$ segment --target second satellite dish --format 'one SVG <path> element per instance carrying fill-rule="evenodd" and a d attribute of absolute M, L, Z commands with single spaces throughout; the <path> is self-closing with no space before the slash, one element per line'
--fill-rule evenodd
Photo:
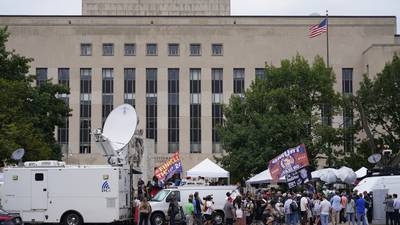
<path fill-rule="evenodd" d="M 20 149 L 16 149 L 13 153 L 12 152 L 11 159 L 18 161 L 22 159 L 25 153 L 25 150 L 22 148 L 18 148 Z"/>
<path fill-rule="evenodd" d="M 138 120 L 137 115 L 135 109 L 131 105 L 127 104 L 123 104 L 114 109 L 108 116 L 105 122 L 103 129 L 103 136 L 109 140 L 111 145 L 114 150 L 118 150 L 121 149 L 129 143 L 135 132 L 137 125 Z"/>
<path fill-rule="evenodd" d="M 368 162 L 372 164 L 374 164 L 380 161 L 382 157 L 381 154 L 374 154 L 368 157 Z"/>

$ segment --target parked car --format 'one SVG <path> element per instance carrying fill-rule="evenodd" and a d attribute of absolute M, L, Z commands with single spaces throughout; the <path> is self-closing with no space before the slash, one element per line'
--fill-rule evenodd
<path fill-rule="evenodd" d="M 23 223 L 21 217 L 17 214 L 10 213 L 0 209 L 0 225 L 23 225 Z"/>

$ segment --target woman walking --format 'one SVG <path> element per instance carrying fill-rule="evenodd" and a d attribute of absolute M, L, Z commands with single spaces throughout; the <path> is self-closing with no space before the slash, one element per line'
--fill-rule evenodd
<path fill-rule="evenodd" d="M 346 217 L 349 225 L 352 223 L 352 225 L 355 225 L 355 202 L 351 195 L 349 195 L 345 210 L 346 214 Z"/>
<path fill-rule="evenodd" d="M 142 202 L 140 203 L 139 210 L 140 217 L 139 221 L 139 225 L 148 225 L 149 214 L 151 213 L 151 207 L 147 200 L 147 198 L 142 198 Z"/>

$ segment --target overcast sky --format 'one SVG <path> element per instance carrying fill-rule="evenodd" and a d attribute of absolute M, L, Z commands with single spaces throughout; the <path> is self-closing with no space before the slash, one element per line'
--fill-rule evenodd
<path fill-rule="evenodd" d="M 397 16 L 397 20 L 398 34 L 400 29 L 399 23 L 400 13 L 400 0 L 313 0 L 231 0 L 231 9 L 232 15 L 309 15 L 315 12 L 324 16 L 327 9 L 330 15 L 384 15 Z M 81 15 L 81 0 L 0 0 L 0 15 Z"/>

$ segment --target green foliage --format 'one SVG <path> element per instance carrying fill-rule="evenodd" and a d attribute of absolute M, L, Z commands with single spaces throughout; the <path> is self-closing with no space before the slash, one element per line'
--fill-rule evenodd
<path fill-rule="evenodd" d="M 342 131 L 320 123 L 320 109 L 323 104 L 329 105 L 331 109 L 329 115 L 333 115 L 338 111 L 340 104 L 340 97 L 334 90 L 335 77 L 331 69 L 326 67 L 322 58 L 317 56 L 311 66 L 302 56 L 298 55 L 291 60 L 283 60 L 280 67 L 266 66 L 265 72 L 266 80 L 256 80 L 245 93 L 245 97 L 232 96 L 228 106 L 224 108 L 225 121 L 219 131 L 226 154 L 218 159 L 226 169 L 230 171 L 233 181 L 240 181 L 247 178 L 251 175 L 266 169 L 268 165 L 268 161 L 285 150 L 302 143 L 306 144 L 312 166 L 316 166 L 317 158 L 326 155 L 329 164 L 334 165 L 337 154 L 333 149 L 342 143 L 341 135 Z"/>
<path fill-rule="evenodd" d="M 357 92 L 357 98 L 363 110 L 370 129 L 374 137 L 374 142 L 378 150 L 382 149 L 383 144 L 388 144 L 395 154 L 399 152 L 400 144 L 400 59 L 396 54 L 390 63 L 387 63 L 381 73 L 380 73 L 373 79 L 368 78 L 365 74 L 363 80 L 360 84 L 360 88 Z M 366 143 L 367 140 L 361 140 L 360 149 L 366 157 L 374 152 Z M 359 131 L 363 128 L 359 125 Z M 358 121 L 359 124 L 362 122 Z"/>
<path fill-rule="evenodd" d="M 23 148 L 27 151 L 24 160 L 56 159 L 60 159 L 60 146 L 56 143 L 55 136 L 55 127 L 64 125 L 65 121 L 65 117 L 69 116 L 70 109 L 64 102 L 56 97 L 58 94 L 69 93 L 69 89 L 64 86 L 51 84 L 48 80 L 43 86 L 35 87 L 31 85 L 36 76 L 28 76 L 29 63 L 33 60 L 16 54 L 14 51 L 7 51 L 6 44 L 9 35 L 6 28 L 1 28 L 0 33 L 0 122 L 0 166 L 8 159 L 13 151 L 17 148 Z"/>

